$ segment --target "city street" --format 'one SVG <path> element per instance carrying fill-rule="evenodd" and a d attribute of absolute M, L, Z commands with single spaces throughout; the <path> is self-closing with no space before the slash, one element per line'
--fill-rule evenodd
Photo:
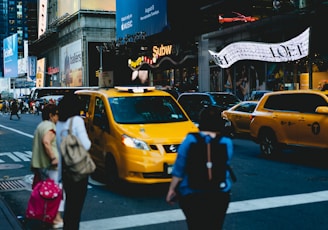
<path fill-rule="evenodd" d="M 224 226 L 225 230 L 268 230 L 301 229 L 327 230 L 328 220 L 325 215 L 328 211 L 328 163 L 326 159 L 326 151 L 315 149 L 292 149 L 286 150 L 280 155 L 267 160 L 261 156 L 258 145 L 253 142 L 246 137 L 234 138 L 235 153 L 232 164 L 238 181 L 233 185 L 232 198 Z M 159 230 L 177 229 L 181 230 L 186 229 L 184 217 L 177 204 L 172 207 L 165 202 L 165 197 L 169 184 L 142 185 L 128 184 L 122 190 L 116 191 L 111 190 L 101 183 L 101 178 L 89 178 L 89 188 L 82 215 L 81 230 L 91 229 L 108 230 L 112 229 Z M 0 185 L 9 182 L 13 187 L 6 189 L 0 189 L 0 194 L 6 201 L 12 209 L 16 216 L 23 217 L 31 190 L 30 185 L 32 177 L 29 167 L 31 155 L 33 132 L 37 125 L 41 120 L 41 116 L 29 114 L 22 114 L 20 119 L 9 120 L 9 115 L 0 114 Z M 19 182 L 18 186 L 12 182 Z"/>

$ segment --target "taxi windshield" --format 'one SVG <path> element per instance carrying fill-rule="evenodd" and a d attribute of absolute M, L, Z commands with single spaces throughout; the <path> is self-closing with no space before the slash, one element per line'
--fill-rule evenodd
<path fill-rule="evenodd" d="M 187 118 L 177 104 L 171 97 L 167 96 L 134 96 L 132 97 L 119 97 L 109 98 L 110 105 L 114 119 L 117 123 L 126 124 L 137 124 L 160 123 L 179 122 L 188 120 Z"/>

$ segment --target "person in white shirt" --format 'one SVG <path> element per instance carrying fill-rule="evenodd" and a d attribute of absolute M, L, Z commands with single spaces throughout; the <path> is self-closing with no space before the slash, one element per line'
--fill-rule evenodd
<path fill-rule="evenodd" d="M 73 135 L 79 138 L 86 150 L 89 150 L 91 146 L 91 142 L 88 136 L 84 122 L 83 118 L 80 115 L 81 106 L 81 102 L 76 94 L 66 94 L 63 98 L 58 105 L 59 116 L 59 120 L 56 125 L 56 136 L 57 144 L 60 154 L 58 155 L 62 156 L 60 149 L 60 144 L 62 140 L 62 137 L 66 136 L 69 126 L 70 119 L 73 119 L 72 130 Z M 69 177 L 65 171 L 61 170 L 62 172 L 62 177 L 63 185 L 66 197 L 65 201 L 64 214 L 64 230 L 78 230 L 82 210 L 85 199 L 87 193 L 88 177 L 86 177 L 81 180 L 76 182 Z"/>

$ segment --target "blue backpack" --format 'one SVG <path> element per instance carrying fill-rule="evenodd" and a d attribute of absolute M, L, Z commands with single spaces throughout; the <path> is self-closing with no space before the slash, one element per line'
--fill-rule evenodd
<path fill-rule="evenodd" d="M 210 144 L 206 144 L 204 138 L 198 133 L 191 133 L 189 134 L 194 135 L 197 140 L 197 142 L 191 145 L 187 156 L 186 169 L 187 174 L 188 178 L 189 187 L 193 189 L 208 190 L 218 189 L 220 190 L 226 188 L 226 174 L 229 167 L 227 163 L 228 157 L 227 152 L 227 148 L 226 144 L 220 144 L 219 142 L 221 138 L 219 135 L 215 138 L 211 140 Z"/>

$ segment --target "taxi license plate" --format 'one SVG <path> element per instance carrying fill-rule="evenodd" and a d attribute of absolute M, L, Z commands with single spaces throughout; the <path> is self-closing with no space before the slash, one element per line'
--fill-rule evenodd
<path fill-rule="evenodd" d="M 166 170 L 167 168 L 167 174 L 172 174 L 173 166 L 174 165 L 167 165 Z"/>

